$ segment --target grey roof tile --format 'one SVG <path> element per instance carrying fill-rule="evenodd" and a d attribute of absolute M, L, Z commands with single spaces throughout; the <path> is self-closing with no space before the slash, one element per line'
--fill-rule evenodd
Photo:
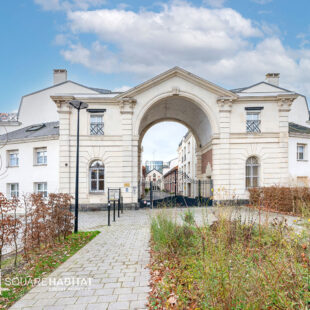
<path fill-rule="evenodd" d="M 295 133 L 310 134 L 310 128 L 308 127 L 303 126 L 295 123 L 290 122 L 289 125 L 289 133 Z"/>
<path fill-rule="evenodd" d="M 59 135 L 59 122 L 49 122 L 45 123 L 35 124 L 7 133 L 7 134 L 0 135 L 0 141 L 9 141 L 25 139 L 29 139 L 45 137 Z M 36 130 L 31 130 L 31 128 L 35 126 L 39 126 L 39 128 L 41 124 L 42 125 L 40 129 Z"/>

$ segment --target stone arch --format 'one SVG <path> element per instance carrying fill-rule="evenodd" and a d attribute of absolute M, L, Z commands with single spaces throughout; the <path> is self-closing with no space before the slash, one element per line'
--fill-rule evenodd
<path fill-rule="evenodd" d="M 184 117 L 182 118 L 175 115 L 163 115 L 156 117 L 151 121 L 147 124 L 143 124 L 143 120 L 160 105 L 173 105 L 175 108 L 176 106 L 175 102 L 183 102 L 182 107 L 180 103 L 178 109 L 183 108 L 185 103 L 192 108 L 193 112 L 200 112 L 198 116 L 202 117 L 209 122 L 210 128 L 210 133 L 213 135 L 219 133 L 219 125 L 216 113 L 209 104 L 199 97 L 191 93 L 183 91 L 179 91 L 175 94 L 168 92 L 162 93 L 155 96 L 145 103 L 138 113 L 135 120 L 134 125 L 133 132 L 135 136 L 140 136 L 143 131 L 146 132 L 146 127 L 152 127 L 151 123 L 155 124 L 158 122 L 168 120 L 178 121 L 187 127 L 192 131 L 195 136 L 197 141 L 203 142 L 200 135 L 194 125 L 193 125 L 188 121 L 188 117 Z"/>

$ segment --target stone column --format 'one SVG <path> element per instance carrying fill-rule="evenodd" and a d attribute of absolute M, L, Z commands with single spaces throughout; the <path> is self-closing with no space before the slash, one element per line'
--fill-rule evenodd
<path fill-rule="evenodd" d="M 122 171 L 123 187 L 122 192 L 123 190 L 124 203 L 129 205 L 133 207 L 136 206 L 138 194 L 138 145 L 139 137 L 133 136 L 133 113 L 136 102 L 136 100 L 131 98 L 123 98 L 120 104 L 121 121 L 122 141 L 122 165 L 121 169 Z"/>
<path fill-rule="evenodd" d="M 218 100 L 219 116 L 219 136 L 213 139 L 213 175 L 214 197 L 215 200 L 228 200 L 232 198 L 231 188 L 230 187 L 231 181 L 230 166 L 231 162 L 230 157 L 230 127 L 231 121 L 232 99 L 221 98 Z"/>

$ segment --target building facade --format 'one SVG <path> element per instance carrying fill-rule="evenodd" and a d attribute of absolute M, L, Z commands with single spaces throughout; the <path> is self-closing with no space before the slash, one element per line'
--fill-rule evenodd
<path fill-rule="evenodd" d="M 81 111 L 80 120 L 80 202 L 82 206 L 90 208 L 107 204 L 107 188 L 121 188 L 125 204 L 131 207 L 137 206 L 139 179 L 141 175 L 141 142 L 146 131 L 155 124 L 166 120 L 179 122 L 187 126 L 193 137 L 190 148 L 195 157 L 189 168 L 183 163 L 182 170 L 188 171 L 197 179 L 211 178 L 213 182 L 215 200 L 235 198 L 248 199 L 248 188 L 254 186 L 287 185 L 293 182 L 306 183 L 310 175 L 308 144 L 310 140 L 309 124 L 309 112 L 306 98 L 299 94 L 279 87 L 277 74 L 267 75 L 267 80 L 249 87 L 232 90 L 227 90 L 179 68 L 175 67 L 123 93 L 114 93 L 108 90 L 89 87 L 67 80 L 65 70 L 54 71 L 55 84 L 49 88 L 24 96 L 21 101 L 17 119 L 0 121 L 2 147 L 0 153 L 2 163 L 0 173 L 1 178 L 0 191 L 13 195 L 17 192 L 17 183 L 19 194 L 32 191 L 63 192 L 74 194 L 75 174 L 76 134 L 77 112 L 67 103 L 71 100 L 80 100 L 88 103 L 88 109 Z M 221 194 L 220 188 L 225 188 L 226 197 Z"/>

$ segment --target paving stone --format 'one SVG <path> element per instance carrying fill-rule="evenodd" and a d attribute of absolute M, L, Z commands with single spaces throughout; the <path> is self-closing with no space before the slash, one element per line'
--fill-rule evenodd
<path fill-rule="evenodd" d="M 14 305 L 12 309 L 24 310 L 26 307 L 35 310 L 43 310 L 98 309 L 102 310 L 119 309 L 132 309 L 131 303 L 140 301 L 147 303 L 147 295 L 144 289 L 148 274 L 145 268 L 149 261 L 149 253 L 150 223 L 149 210 L 141 210 L 137 211 L 127 211 L 109 227 L 102 225 L 102 219 L 106 220 L 106 212 L 80 212 L 81 230 L 101 229 L 101 233 L 82 249 L 53 272 L 47 279 L 51 282 L 46 286 L 38 286 L 33 289 Z M 67 286 L 57 284 L 58 279 L 63 281 L 67 278 L 91 279 L 91 284 L 85 287 L 76 285 Z M 132 291 L 137 287 L 141 288 L 136 292 Z"/>
<path fill-rule="evenodd" d="M 94 295 L 92 296 L 88 296 L 78 297 L 77 301 L 75 302 L 78 304 L 85 304 L 96 303 L 98 298 L 99 297 Z"/>
<path fill-rule="evenodd" d="M 110 303 L 108 309 L 109 310 L 119 310 L 123 309 L 128 310 L 130 306 L 129 302 L 113 302 L 115 303 Z"/>

